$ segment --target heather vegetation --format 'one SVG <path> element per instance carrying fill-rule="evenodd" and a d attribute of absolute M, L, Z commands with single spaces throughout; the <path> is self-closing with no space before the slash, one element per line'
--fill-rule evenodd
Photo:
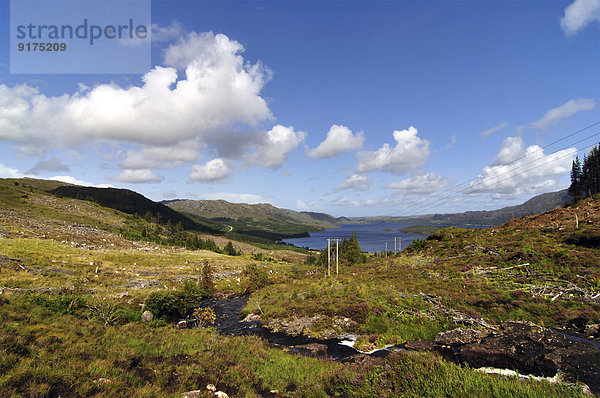
<path fill-rule="evenodd" d="M 0 396 L 101 396 L 180 397 L 185 391 L 202 390 L 201 396 L 211 396 L 204 386 L 212 384 L 232 397 L 275 396 L 301 397 L 352 396 L 582 397 L 580 386 L 489 375 L 449 362 L 432 352 L 399 351 L 382 358 L 358 355 L 345 362 L 303 356 L 272 346 L 258 337 L 229 336 L 217 332 L 215 314 L 203 307 L 207 297 L 225 298 L 248 293 L 250 298 L 242 316 L 252 313 L 260 317 L 264 325 L 290 333 L 325 338 L 351 334 L 356 337 L 355 347 L 366 351 L 388 345 L 400 347 L 417 339 L 432 341 L 439 332 L 455 328 L 458 315 L 482 321 L 473 327 L 483 330 L 508 320 L 525 320 L 570 331 L 585 331 L 587 326 L 600 322 L 597 297 L 600 292 L 597 234 L 600 210 L 598 198 L 589 198 L 571 207 L 486 230 L 442 229 L 396 256 L 375 259 L 362 253 L 354 236 L 340 245 L 340 273 L 326 278 L 322 253 L 308 256 L 295 251 L 264 249 L 216 235 L 210 236 L 151 216 L 130 214 L 87 200 L 51 195 L 48 191 L 56 188 L 55 183 L 32 180 L 0 180 Z M 179 236 L 213 242 L 220 250 L 208 250 L 175 240 Z M 182 318 L 195 319 L 200 327 L 180 329 L 172 325 Z M 145 228 L 147 235 L 162 237 L 164 243 L 141 237 Z M 145 310 L 154 314 L 153 320 L 141 321 Z"/>

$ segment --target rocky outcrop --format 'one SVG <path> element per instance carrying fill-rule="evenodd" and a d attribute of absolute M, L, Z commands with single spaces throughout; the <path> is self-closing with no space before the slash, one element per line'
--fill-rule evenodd
<path fill-rule="evenodd" d="M 293 336 L 298 336 L 303 335 L 304 331 L 309 328 L 316 324 L 321 318 L 319 315 L 312 317 L 301 317 L 299 318 L 295 316 L 283 319 L 275 319 L 269 320 L 263 325 L 274 332 L 281 332 Z"/>
<path fill-rule="evenodd" d="M 559 370 L 570 381 L 580 381 L 588 385 L 594 394 L 600 394 L 600 349 L 592 344 L 584 341 L 575 341 L 561 334 L 534 324 L 526 322 L 509 321 L 505 323 L 496 331 L 487 332 L 473 329 L 457 329 L 440 333 L 435 339 L 433 349 L 449 360 L 476 368 L 491 367 L 515 370 L 523 374 L 550 377 L 555 376 Z M 423 344 L 412 344 L 418 347 Z M 406 349 L 412 345 L 407 343 Z"/>
<path fill-rule="evenodd" d="M 455 346 L 475 343 L 479 343 L 484 336 L 483 332 L 481 330 L 471 329 L 466 329 L 459 328 L 448 331 L 439 333 L 436 337 L 434 341 L 436 344 L 441 345 Z"/>

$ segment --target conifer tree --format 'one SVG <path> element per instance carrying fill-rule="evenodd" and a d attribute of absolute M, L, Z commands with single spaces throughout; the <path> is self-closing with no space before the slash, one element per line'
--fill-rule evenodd
<path fill-rule="evenodd" d="M 595 146 L 590 152 L 589 154 L 584 156 L 583 163 L 580 162 L 578 156 L 573 163 L 571 173 L 571 184 L 568 191 L 571 197 L 576 201 L 598 193 L 600 190 L 600 146 Z"/>

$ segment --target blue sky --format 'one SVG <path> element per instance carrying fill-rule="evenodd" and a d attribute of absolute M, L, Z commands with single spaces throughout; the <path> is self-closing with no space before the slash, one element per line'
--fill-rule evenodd
<path fill-rule="evenodd" d="M 349 216 L 448 212 L 495 208 L 519 203 L 537 194 L 567 187 L 571 160 L 600 139 L 600 124 L 552 146 L 546 145 L 600 121 L 600 0 L 553 1 L 391 2 L 247 2 L 151 1 L 153 31 L 151 64 L 146 74 L 10 74 L 9 1 L 0 3 L 0 177 L 30 176 L 130 188 L 155 200 L 221 198 L 236 202 L 267 202 L 280 207 Z M 466 181 L 460 188 L 434 196 Z"/>

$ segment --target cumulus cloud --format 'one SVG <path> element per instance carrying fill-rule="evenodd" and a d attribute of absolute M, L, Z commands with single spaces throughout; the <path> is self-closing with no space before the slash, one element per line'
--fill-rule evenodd
<path fill-rule="evenodd" d="M 408 195 L 425 195 L 434 193 L 439 191 L 446 187 L 448 183 L 446 178 L 435 173 L 425 173 L 427 174 L 417 175 L 412 177 L 398 182 L 393 182 L 385 186 L 385 188 L 398 190 L 400 193 Z"/>
<path fill-rule="evenodd" d="M 357 172 L 362 173 L 378 170 L 387 171 L 397 174 L 402 174 L 425 164 L 429 155 L 429 141 L 418 138 L 418 131 L 415 127 L 411 126 L 407 129 L 394 131 L 393 136 L 397 144 L 393 147 L 386 143 L 376 151 L 363 151 L 358 154 L 359 160 L 357 166 Z"/>
<path fill-rule="evenodd" d="M 349 174 L 346 179 L 341 185 L 336 188 L 336 190 L 340 190 L 351 189 L 365 191 L 370 189 L 371 180 L 367 176 L 358 174 Z"/>
<path fill-rule="evenodd" d="M 40 161 L 33 166 L 27 173 L 37 174 L 41 171 L 50 171 L 54 172 L 63 171 L 70 171 L 70 168 L 66 165 L 62 163 L 62 160 L 56 157 L 54 157 L 49 159 Z"/>
<path fill-rule="evenodd" d="M 150 169 L 127 169 L 118 175 L 109 179 L 117 181 L 128 183 L 157 183 L 162 181 L 164 177 L 153 174 Z"/>
<path fill-rule="evenodd" d="M 270 72 L 259 63 L 246 62 L 240 53 L 244 50 L 241 44 L 221 34 L 192 32 L 167 49 L 165 59 L 167 66 L 157 66 L 143 76 L 141 84 L 123 88 L 116 84 L 100 84 L 92 88 L 81 87 L 76 93 L 57 96 L 46 96 L 34 87 L 23 85 L 11 87 L 0 85 L 0 140 L 11 141 L 24 150 L 41 150 L 52 148 L 70 148 L 95 141 L 110 141 L 120 143 L 135 143 L 146 147 L 174 146 L 181 142 L 195 142 L 199 145 L 206 143 L 215 135 L 239 126 L 248 126 L 250 131 L 258 124 L 271 119 L 272 115 L 260 92 L 270 77 Z M 184 78 L 178 79 L 177 68 L 183 69 Z M 180 155 L 172 151 L 175 162 Z M 219 145 L 227 145 L 227 141 L 219 141 Z"/>
<path fill-rule="evenodd" d="M 600 22 L 600 0 L 576 0 L 566 8 L 563 16 L 560 21 L 560 25 L 567 36 L 573 36 L 590 24 L 594 22 Z"/>
<path fill-rule="evenodd" d="M 545 131 L 551 127 L 558 124 L 561 120 L 571 116 L 578 112 L 591 110 L 595 108 L 596 104 L 594 100 L 590 99 L 577 99 L 575 100 L 570 100 L 562 105 L 547 111 L 542 118 L 532 123 L 531 122 L 531 127 Z"/>
<path fill-rule="evenodd" d="M 286 161 L 288 156 L 306 137 L 306 133 L 301 131 L 295 132 L 293 127 L 288 127 L 280 125 L 276 125 L 270 130 L 262 134 L 255 153 L 247 157 L 247 162 L 251 164 L 256 164 L 262 167 L 269 168 L 275 168 L 279 167 Z"/>
<path fill-rule="evenodd" d="M 348 127 L 340 125 L 332 125 L 327 134 L 326 139 L 322 142 L 314 149 L 308 150 L 308 156 L 316 158 L 330 158 L 342 153 L 343 153 L 361 148 L 364 142 L 364 137 L 361 131 L 354 135 Z"/>
<path fill-rule="evenodd" d="M 196 181 L 210 182 L 214 182 L 225 179 L 227 177 L 231 174 L 231 171 L 225 160 L 220 158 L 217 158 L 210 161 L 203 165 L 194 165 L 189 176 L 190 179 Z"/>
<path fill-rule="evenodd" d="M 570 171 L 572 161 L 577 151 L 576 147 L 558 151 L 552 154 L 545 154 L 542 148 L 537 145 L 526 146 L 521 137 L 506 137 L 493 165 L 485 167 L 476 180 L 471 183 L 467 193 L 471 194 L 490 193 L 497 195 L 510 195 L 515 196 L 523 194 L 537 194 L 559 187 L 558 179 Z"/>
<path fill-rule="evenodd" d="M 179 143 L 172 146 L 160 147 L 148 147 L 144 148 L 140 151 L 127 151 L 126 155 L 120 165 L 123 169 L 140 169 L 153 168 L 176 167 L 186 163 L 191 163 L 197 160 L 199 155 L 194 143 Z"/>
<path fill-rule="evenodd" d="M 481 132 L 480 134 L 482 138 L 486 138 L 487 136 L 499 131 L 505 128 L 507 125 L 506 123 L 502 123 L 489 129 Z"/>

